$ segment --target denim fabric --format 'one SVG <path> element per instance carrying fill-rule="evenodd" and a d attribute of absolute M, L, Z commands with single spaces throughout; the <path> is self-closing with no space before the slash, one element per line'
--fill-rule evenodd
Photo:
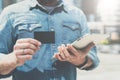
<path fill-rule="evenodd" d="M 0 53 L 3 54 L 7 54 L 13 51 L 13 47 L 17 39 L 26 38 L 34 38 L 34 32 L 37 31 L 55 31 L 55 44 L 42 44 L 41 48 L 37 51 L 32 60 L 26 61 L 24 65 L 16 68 L 15 74 L 13 74 L 13 80 L 76 80 L 76 67 L 73 65 L 69 63 L 65 62 L 54 61 L 51 59 L 53 55 L 57 52 L 57 47 L 61 45 L 62 44 L 66 44 L 71 43 L 78 38 L 84 35 L 89 33 L 89 28 L 88 28 L 85 16 L 82 11 L 77 8 L 73 6 L 68 4 L 64 4 L 64 2 L 62 2 L 53 10 L 49 12 L 46 11 L 43 6 L 39 4 L 39 6 L 37 5 L 36 0 L 27 0 L 14 4 L 4 9 L 0 16 Z M 96 68 L 99 62 L 95 48 L 94 48 L 90 51 L 89 56 L 90 56 L 94 63 L 94 64 L 90 69 Z M 54 63 L 59 65 L 56 66 L 58 67 L 53 66 Z M 32 78 L 32 76 L 35 76 L 35 79 Z M 44 76 L 47 78 L 42 78 Z"/>

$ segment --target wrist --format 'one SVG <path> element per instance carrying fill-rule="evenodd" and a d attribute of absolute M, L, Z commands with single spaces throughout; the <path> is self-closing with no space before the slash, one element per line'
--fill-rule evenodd
<path fill-rule="evenodd" d="M 83 68 L 88 62 L 88 56 L 86 56 L 83 63 L 77 66 L 79 69 L 83 69 Z"/>
<path fill-rule="evenodd" d="M 10 53 L 11 54 L 4 54 L 0 55 L 1 58 L 0 63 L 0 74 L 2 75 L 6 75 L 13 71 L 16 67 L 16 60 L 15 62 L 16 58 L 15 56 L 14 58 L 14 54 Z"/>

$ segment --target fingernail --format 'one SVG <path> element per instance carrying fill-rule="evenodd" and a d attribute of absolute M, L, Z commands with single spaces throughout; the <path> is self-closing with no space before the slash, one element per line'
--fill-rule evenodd
<path fill-rule="evenodd" d="M 69 48 L 71 44 L 67 44 L 67 45 Z"/>
<path fill-rule="evenodd" d="M 67 44 L 68 47 L 70 44 Z"/>
<path fill-rule="evenodd" d="M 63 44 L 61 44 L 61 46 L 66 46 Z"/>
<path fill-rule="evenodd" d="M 61 46 L 56 47 L 59 49 L 60 47 Z"/>
<path fill-rule="evenodd" d="M 39 42 L 39 46 L 40 45 L 43 43 Z"/>

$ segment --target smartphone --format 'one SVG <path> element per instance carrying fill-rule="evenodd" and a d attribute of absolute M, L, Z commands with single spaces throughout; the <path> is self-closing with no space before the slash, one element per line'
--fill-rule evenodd
<path fill-rule="evenodd" d="M 109 37 L 109 35 L 103 34 L 86 34 L 88 35 L 83 35 L 85 36 L 81 37 L 73 42 L 72 44 L 75 48 L 80 49 L 84 48 L 85 47 L 92 42 L 96 45 L 99 44 L 104 40 Z"/>

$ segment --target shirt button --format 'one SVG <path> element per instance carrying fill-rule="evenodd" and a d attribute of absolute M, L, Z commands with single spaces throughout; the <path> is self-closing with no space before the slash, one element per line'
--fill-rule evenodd
<path fill-rule="evenodd" d="M 52 28 L 49 30 L 54 31 L 54 29 Z"/>
<path fill-rule="evenodd" d="M 48 18 L 51 18 L 51 16 L 48 16 Z"/>
<path fill-rule="evenodd" d="M 55 45 L 52 45 L 53 48 L 55 48 Z"/>

